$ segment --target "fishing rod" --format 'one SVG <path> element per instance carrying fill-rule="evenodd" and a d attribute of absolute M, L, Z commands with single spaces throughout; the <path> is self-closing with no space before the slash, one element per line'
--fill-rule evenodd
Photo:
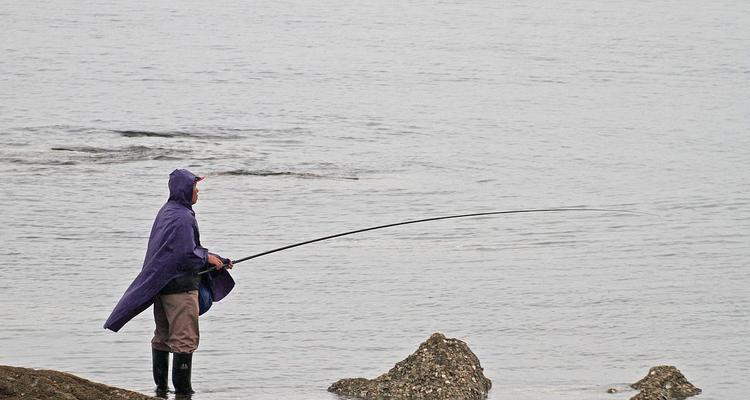
<path fill-rule="evenodd" d="M 551 212 L 568 212 L 579 211 L 602 212 L 609 212 L 648 215 L 654 215 L 648 213 L 637 211 L 613 209 L 589 208 L 550 208 L 546 209 L 535 209 L 513 210 L 487 212 L 464 214 L 445 216 L 406 221 L 382 225 L 361 229 L 340 233 L 319 238 L 288 245 L 259 253 L 233 261 L 232 265 L 255 258 L 300 246 L 317 242 L 354 234 L 380 229 L 404 225 L 433 221 L 460 218 L 475 217 L 505 214 L 534 213 Z M 201 275 L 216 269 L 216 267 L 211 267 L 197 273 Z M 226 263 L 219 268 L 227 267 Z"/>

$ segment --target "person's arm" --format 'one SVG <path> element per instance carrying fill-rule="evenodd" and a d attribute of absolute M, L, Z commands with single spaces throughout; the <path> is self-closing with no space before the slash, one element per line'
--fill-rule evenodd
<path fill-rule="evenodd" d="M 186 272 L 198 272 L 209 260 L 209 254 L 207 249 L 196 244 L 194 233 L 194 227 L 192 222 L 189 218 L 184 218 L 173 225 L 173 229 L 171 243 L 172 250 L 174 254 L 178 255 L 179 259 L 178 264 L 181 271 Z"/>

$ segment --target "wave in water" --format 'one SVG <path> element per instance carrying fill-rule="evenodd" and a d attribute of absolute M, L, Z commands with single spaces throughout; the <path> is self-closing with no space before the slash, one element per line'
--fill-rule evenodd
<path fill-rule="evenodd" d="M 160 132 L 156 131 L 136 130 L 114 130 L 110 131 L 125 137 L 132 138 L 146 137 L 167 138 L 184 138 L 209 139 L 238 139 L 243 137 L 237 134 L 217 133 L 196 132 L 182 131 L 164 131 Z"/>
<path fill-rule="evenodd" d="M 112 149 L 89 146 L 80 146 L 58 147 L 51 148 L 51 150 L 61 152 L 71 152 L 71 158 L 77 161 L 85 161 L 108 164 L 113 163 L 121 163 L 152 160 L 179 160 L 184 158 L 189 151 L 171 148 L 153 147 L 137 145 L 121 148 L 116 148 Z"/>
<path fill-rule="evenodd" d="M 10 164 L 31 165 L 63 166 L 77 165 L 78 162 L 70 160 L 58 160 L 54 159 L 34 160 L 29 159 L 25 158 L 12 157 L 8 158 L 0 158 L 0 161 Z"/>
<path fill-rule="evenodd" d="M 344 176 L 321 175 L 319 174 L 304 172 L 282 171 L 256 170 L 236 169 L 238 170 L 232 170 L 215 173 L 215 175 L 226 176 L 286 176 L 307 179 L 330 179 L 353 180 L 358 180 L 358 177 Z"/>
<path fill-rule="evenodd" d="M 11 128 L 8 129 L 9 133 L 17 133 L 22 135 L 37 134 L 47 135 L 57 133 L 72 134 L 95 135 L 99 135 L 104 132 L 109 133 L 113 133 L 128 138 L 182 138 L 205 139 L 240 139 L 244 137 L 242 133 L 252 133 L 256 131 L 255 129 L 249 129 L 218 127 L 211 127 L 196 131 L 186 130 L 176 130 L 156 131 L 136 129 L 111 129 L 83 126 L 59 125 L 47 125 L 43 126 L 27 126 Z"/>
<path fill-rule="evenodd" d="M 165 132 L 137 131 L 139 130 L 114 130 L 113 132 L 117 133 L 124 137 L 162 137 L 167 138 L 174 137 L 178 135 L 177 133 Z"/>
<path fill-rule="evenodd" d="M 73 146 L 69 147 L 54 147 L 50 150 L 57 151 L 82 152 L 85 153 L 98 153 L 115 152 L 118 150 L 101 148 L 86 146 Z"/>

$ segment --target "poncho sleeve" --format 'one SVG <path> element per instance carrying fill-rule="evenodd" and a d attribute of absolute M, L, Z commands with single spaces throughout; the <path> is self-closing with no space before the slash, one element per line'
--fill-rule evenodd
<path fill-rule="evenodd" d="M 208 250 L 196 242 L 197 232 L 197 224 L 193 218 L 182 218 L 177 225 L 174 233 L 173 250 L 178 259 L 178 270 L 183 273 L 196 272 L 206 265 L 208 258 Z"/>

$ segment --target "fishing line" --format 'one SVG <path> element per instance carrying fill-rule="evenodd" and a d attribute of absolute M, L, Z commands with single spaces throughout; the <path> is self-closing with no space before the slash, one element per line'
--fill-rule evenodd
<path fill-rule="evenodd" d="M 601 212 L 608 212 L 647 215 L 655 215 L 639 211 L 612 209 L 590 208 L 549 208 L 547 209 L 535 209 L 513 210 L 487 212 L 464 214 L 445 216 L 406 221 L 382 225 L 361 229 L 345 232 L 309 240 L 277 248 L 252 255 L 233 261 L 233 264 L 235 264 L 266 255 L 285 250 L 304 245 L 354 234 L 380 229 L 398 226 L 432 221 L 461 218 L 486 216 L 504 214 L 536 213 L 549 212 L 571 212 L 578 211 Z M 199 272 L 199 275 L 204 274 L 216 268 L 213 267 Z"/>

